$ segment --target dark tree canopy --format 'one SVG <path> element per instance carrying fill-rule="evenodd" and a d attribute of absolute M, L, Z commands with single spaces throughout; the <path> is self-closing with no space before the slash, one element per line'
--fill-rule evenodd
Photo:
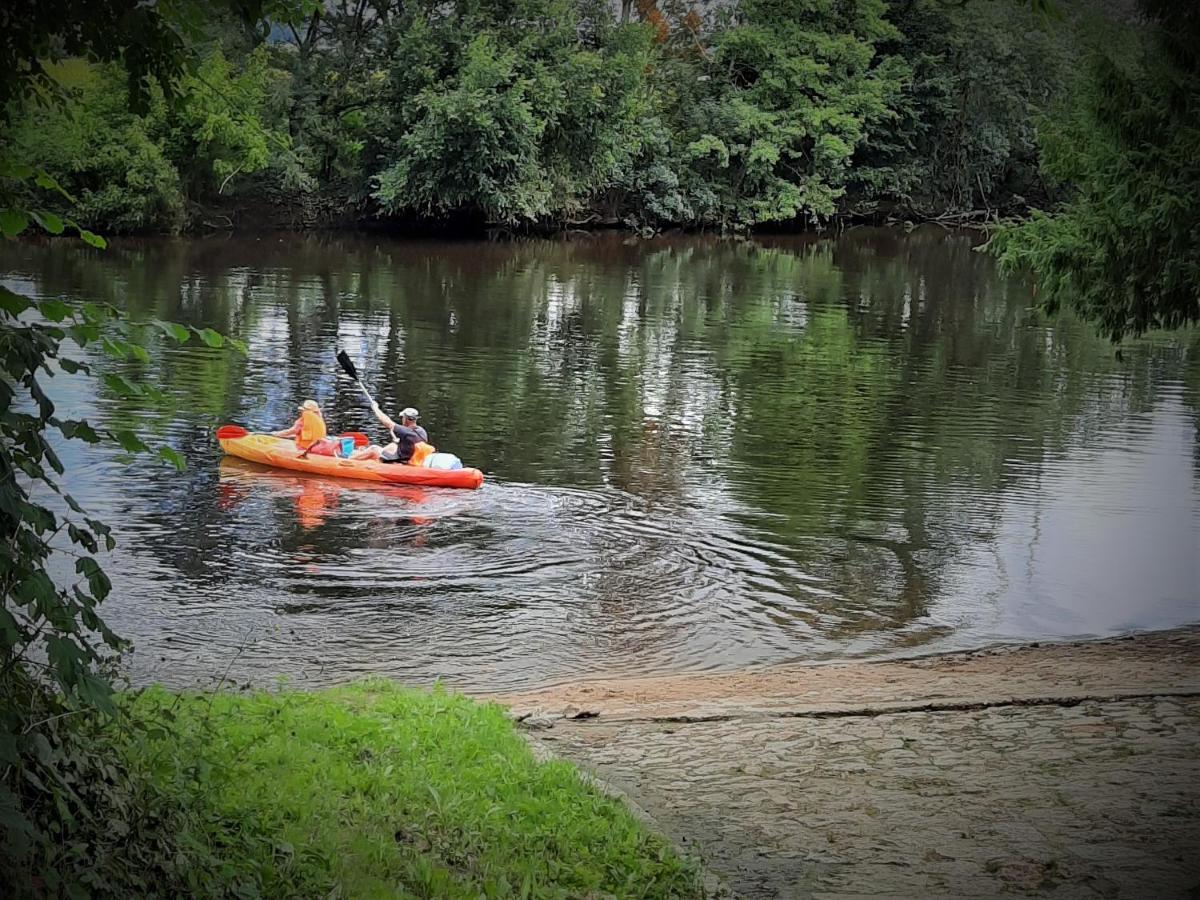
<path fill-rule="evenodd" d="M 1200 4 L 1144 0 L 1145 29 L 1132 41 L 1113 35 L 1094 53 L 1070 105 L 1044 126 L 1043 153 L 1046 172 L 1071 188 L 1072 198 L 1055 215 L 1038 214 L 1030 223 L 1003 229 L 992 243 L 1004 263 L 1031 267 L 1038 277 L 1040 303 L 1051 312 L 1066 303 L 1094 322 L 1114 341 L 1155 328 L 1172 328 L 1200 321 Z"/>
<path fill-rule="evenodd" d="M 1045 201 L 1034 152 L 1034 117 L 1062 92 L 1075 38 L 1024 1 L 952 3 L 935 0 L 690 5 L 673 0 L 640 0 L 621 11 L 598 0 L 453 0 L 447 2 L 271 3 L 263 10 L 272 25 L 247 28 L 248 3 L 145 5 L 128 0 L 20 2 L 20 27 L 6 37 L 18 51 L 47 59 L 10 73 L 5 88 L 14 125 L 7 154 L 18 160 L 36 159 L 80 200 L 79 221 L 114 231 L 180 230 L 225 217 L 233 224 L 268 207 L 286 213 L 282 224 L 343 219 L 454 220 L 547 227 L 598 220 L 652 229 L 668 226 L 741 230 L 762 226 L 806 227 L 846 215 L 988 215 Z M 70 108 L 38 108 L 29 98 L 52 89 L 71 102 Z"/>

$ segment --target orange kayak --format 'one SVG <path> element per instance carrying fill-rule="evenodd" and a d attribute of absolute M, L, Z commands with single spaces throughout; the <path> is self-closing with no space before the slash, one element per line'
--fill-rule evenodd
<path fill-rule="evenodd" d="M 478 489 L 484 481 L 482 472 L 473 468 L 446 470 L 399 464 L 382 463 L 372 460 L 356 460 L 312 455 L 302 458 L 293 441 L 259 433 L 247 433 L 237 437 L 217 436 L 224 452 L 236 457 L 268 466 L 330 477 L 346 478 L 386 483 L 469 489 Z"/>

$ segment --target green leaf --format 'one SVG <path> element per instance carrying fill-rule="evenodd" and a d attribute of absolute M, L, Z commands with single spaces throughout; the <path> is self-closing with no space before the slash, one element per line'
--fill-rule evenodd
<path fill-rule="evenodd" d="M 86 421 L 78 420 L 66 420 L 58 423 L 59 430 L 67 439 L 78 439 L 90 443 L 99 443 L 101 438 Z M 68 503 L 72 502 L 68 497 Z M 81 512 L 78 508 L 76 511 Z"/>
<path fill-rule="evenodd" d="M 84 519 L 89 528 L 96 534 L 104 538 L 106 549 L 110 551 L 116 546 L 116 542 L 111 533 L 111 529 L 101 522 L 85 515 Z"/>
<path fill-rule="evenodd" d="M 0 824 L 6 833 L 10 851 L 17 858 L 28 852 L 35 839 L 42 837 L 42 832 L 34 827 L 22 811 L 24 804 L 6 785 L 0 784 Z"/>
<path fill-rule="evenodd" d="M 58 193 L 73 204 L 75 202 L 75 198 L 61 186 L 59 182 L 43 170 L 38 170 L 36 177 L 36 184 L 43 189 L 52 190 Z"/>
<path fill-rule="evenodd" d="M 242 340 L 231 337 L 227 339 L 231 346 L 240 353 L 244 355 L 247 354 L 248 350 L 246 343 Z"/>
<path fill-rule="evenodd" d="M 157 320 L 154 323 L 167 335 L 172 338 L 177 342 L 182 343 L 186 342 L 190 339 L 191 333 L 185 326 L 172 322 Z"/>
<path fill-rule="evenodd" d="M 114 358 L 123 360 L 127 358 L 128 354 L 123 342 L 119 341 L 115 341 L 106 337 L 101 340 L 101 348 L 107 355 Z"/>
<path fill-rule="evenodd" d="M 39 301 L 38 306 L 41 315 L 53 322 L 60 322 L 67 318 L 72 312 L 72 307 L 62 301 L 51 299 Z"/>
<path fill-rule="evenodd" d="M 23 312 L 33 306 L 33 303 L 27 298 L 11 291 L 6 288 L 0 287 L 0 308 L 14 318 L 18 316 Z"/>
<path fill-rule="evenodd" d="M 52 212 L 44 211 L 31 211 L 30 214 L 39 225 L 45 230 L 51 234 L 57 235 L 62 233 L 65 227 L 62 218 Z"/>
<path fill-rule="evenodd" d="M 28 218 L 25 213 L 14 208 L 8 208 L 0 211 L 0 232 L 7 238 L 14 238 L 25 230 L 28 225 Z"/>
<path fill-rule="evenodd" d="M 178 472 L 182 472 L 186 469 L 186 463 L 185 458 L 177 451 L 167 446 L 159 447 L 158 454 L 160 458 L 174 466 Z"/>
<path fill-rule="evenodd" d="M 133 383 L 123 376 L 115 373 L 107 373 L 101 376 L 101 382 L 114 393 L 123 398 L 134 398 L 142 396 L 144 392 L 139 386 Z"/>
<path fill-rule="evenodd" d="M 155 403 L 162 403 L 166 398 L 165 392 L 160 389 L 148 384 L 144 384 L 139 387 L 144 397 L 149 400 Z"/>
<path fill-rule="evenodd" d="M 51 664 L 56 671 L 60 681 L 65 686 L 73 685 L 83 662 L 83 655 L 78 645 L 70 639 L 53 635 L 46 639 L 47 656 Z"/>
<path fill-rule="evenodd" d="M 61 358 L 57 361 L 60 367 L 69 374 L 73 374 L 80 372 L 88 373 L 90 370 L 88 366 L 75 360 L 68 358 Z"/>
<path fill-rule="evenodd" d="M 78 696 L 96 708 L 110 715 L 116 715 L 116 708 L 111 699 L 112 689 L 108 683 L 83 670 L 80 674 L 76 688 Z"/>
<path fill-rule="evenodd" d="M 34 379 L 30 378 L 26 382 L 29 391 L 32 398 L 38 403 L 40 415 L 45 419 L 49 419 L 53 414 L 54 406 L 38 382 Z"/>
<path fill-rule="evenodd" d="M 39 732 L 35 732 L 28 736 L 28 744 L 38 762 L 45 766 L 50 766 L 53 762 L 53 751 L 49 742 L 45 735 Z"/>
<path fill-rule="evenodd" d="M 92 302 L 82 303 L 81 310 L 85 319 L 91 323 L 96 323 L 101 322 L 113 316 L 114 312 L 111 307 L 101 304 Z"/>
<path fill-rule="evenodd" d="M 111 533 L 111 528 L 99 521 L 85 516 L 85 524 L 96 533 L 102 535 L 107 535 Z"/>
<path fill-rule="evenodd" d="M 98 249 L 105 249 L 107 245 L 106 239 L 86 229 L 80 228 L 79 233 L 80 237 L 89 245 Z"/>
<path fill-rule="evenodd" d="M 145 452 L 150 449 L 135 433 L 127 429 L 120 429 L 109 433 L 126 452 L 134 453 Z"/>
<path fill-rule="evenodd" d="M 100 567 L 96 560 L 90 557 L 84 557 L 76 562 L 76 572 L 84 576 L 87 580 L 91 591 L 97 600 L 103 600 L 111 590 L 111 583 Z"/>
<path fill-rule="evenodd" d="M 99 549 L 95 536 L 89 531 L 72 524 L 68 524 L 68 534 L 73 543 L 83 546 L 89 553 L 97 553 Z"/>
<path fill-rule="evenodd" d="M 51 511 L 39 505 L 30 503 L 22 503 L 22 520 L 40 534 L 54 530 L 57 524 L 57 519 Z"/>
<path fill-rule="evenodd" d="M 221 334 L 210 328 L 205 328 L 197 331 L 197 332 L 208 347 L 215 348 L 221 348 L 224 344 L 224 338 Z"/>
<path fill-rule="evenodd" d="M 10 646 L 18 641 L 20 636 L 20 628 L 16 620 L 8 610 L 0 606 L 0 635 L 3 639 L 3 645 Z M 0 741 L 2 741 L 4 731 L 0 730 Z M 0 751 L 0 762 L 3 762 L 3 753 Z"/>
<path fill-rule="evenodd" d="M 34 170 L 26 164 L 10 162 L 0 162 L 0 177 L 11 178 L 21 180 L 26 180 L 34 175 Z"/>
<path fill-rule="evenodd" d="M 44 456 L 56 473 L 62 476 L 65 472 L 65 468 L 54 450 L 49 444 L 45 444 L 43 448 Z"/>
<path fill-rule="evenodd" d="M 44 794 L 50 794 L 50 789 L 40 777 L 28 767 L 23 767 L 20 771 L 22 777 L 29 782 L 38 790 Z"/>
<path fill-rule="evenodd" d="M 82 347 L 99 339 L 101 333 L 98 326 L 91 324 L 77 324 L 68 328 L 68 333 L 73 340 Z"/>
<path fill-rule="evenodd" d="M 23 604 L 28 604 L 34 601 L 39 600 L 48 602 L 52 600 L 58 595 L 54 584 L 46 573 L 42 571 L 36 571 L 26 577 L 22 578 L 13 591 L 13 596 Z"/>

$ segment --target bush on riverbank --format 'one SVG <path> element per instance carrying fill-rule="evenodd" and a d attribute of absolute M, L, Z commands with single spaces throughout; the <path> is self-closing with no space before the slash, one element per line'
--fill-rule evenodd
<path fill-rule="evenodd" d="M 88 777 L 97 819 L 78 822 L 54 856 L 41 859 L 38 872 L 25 871 L 24 894 L 52 872 L 90 896 L 329 896 L 506 897 L 616 896 L 658 898 L 701 896 L 696 872 L 620 805 L 587 786 L 567 763 L 539 764 L 499 708 L 440 692 L 415 692 L 382 681 L 323 693 L 174 695 L 155 688 L 122 703 L 129 720 L 117 730 L 91 732 L 93 765 L 82 752 L 80 775 Z M 5 896 L 21 896 L 21 884 L 10 884 Z"/>
<path fill-rule="evenodd" d="M 739 230 L 766 224 L 806 225 L 842 214 L 900 213 L 921 216 L 976 210 L 1025 209 L 1026 202 L 1048 199 L 1037 173 L 1035 120 L 1065 89 L 1076 33 L 1011 0 L 972 0 L 966 9 L 936 1 L 791 4 L 762 0 L 704 5 L 648 0 L 623 3 L 623 12 L 592 0 L 536 0 L 396 5 L 389 0 L 277 9 L 268 29 L 252 34 L 236 17 L 212 15 L 199 31 L 195 71 L 181 78 L 169 103 L 154 89 L 148 111 L 127 112 L 128 81 L 119 65 L 76 62 L 50 69 L 72 105 L 14 107 L 10 143 L 0 154 L 43 166 L 81 200 L 75 214 L 87 225 L 109 231 L 151 231 L 250 222 L 416 220 L 551 228 L 600 222 L 654 228 L 673 225 Z"/>

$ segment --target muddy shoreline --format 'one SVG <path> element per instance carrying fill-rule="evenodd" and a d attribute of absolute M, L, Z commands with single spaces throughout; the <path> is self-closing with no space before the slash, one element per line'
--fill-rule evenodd
<path fill-rule="evenodd" d="M 784 665 L 742 672 L 586 680 L 518 693 L 489 695 L 484 698 L 509 707 L 517 718 L 541 713 L 582 718 L 673 720 L 701 720 L 753 715 L 847 716 L 869 711 L 929 710 L 1098 698 L 1200 693 L 1200 624 L 1176 629 L 1093 640 L 1005 645 L 898 660 Z"/>
<path fill-rule="evenodd" d="M 717 895 L 747 898 L 984 897 L 1008 895 L 1071 898 L 1194 896 L 1200 883 L 1200 715 L 1200 626 L 1096 641 L 1008 646 L 907 660 L 782 667 L 738 674 L 594 681 L 501 697 L 543 752 L 569 759 L 632 803 L 684 852 L 700 861 L 724 890 Z"/>

